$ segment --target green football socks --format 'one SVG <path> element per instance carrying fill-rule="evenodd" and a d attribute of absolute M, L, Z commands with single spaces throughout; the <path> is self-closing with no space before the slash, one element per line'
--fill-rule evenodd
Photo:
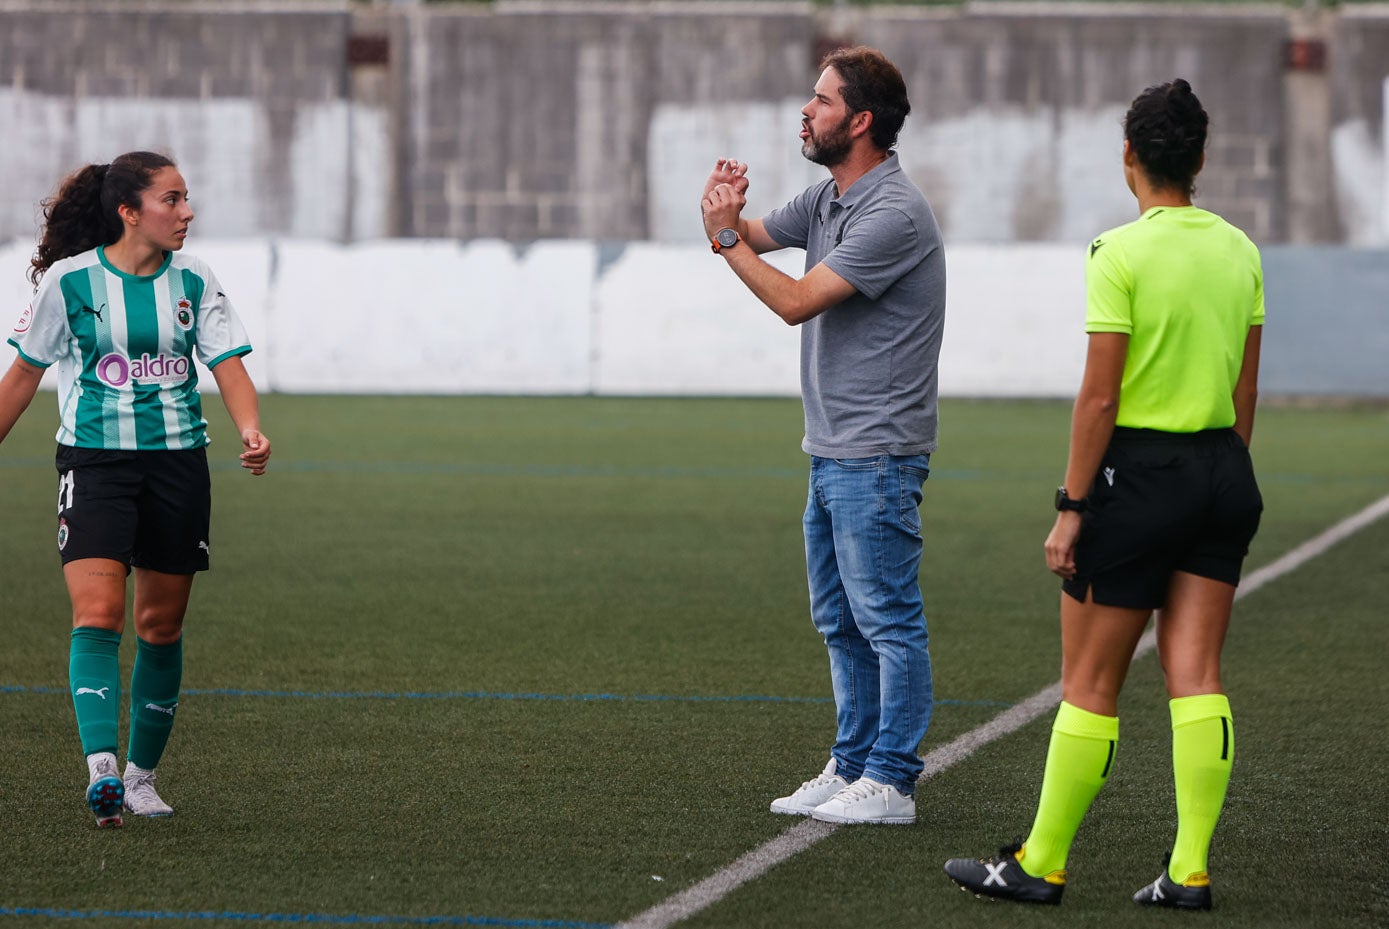
<path fill-rule="evenodd" d="M 178 703 L 183 663 L 181 639 L 167 645 L 156 645 L 137 638 L 137 650 L 131 682 L 131 723 L 128 759 L 140 768 L 154 770 L 161 757 L 171 732 Z"/>
<path fill-rule="evenodd" d="M 70 647 L 69 682 L 84 755 L 102 752 L 115 753 L 117 749 L 120 696 L 119 651 L 121 635 L 117 632 L 91 627 L 77 627 L 71 630 Z"/>
<path fill-rule="evenodd" d="M 1234 750 L 1233 724 L 1228 699 L 1224 694 L 1205 694 L 1173 699 L 1169 702 L 1173 735 L 1173 767 L 1178 818 L 1178 829 L 1168 869 L 1168 877 L 1176 883 L 1200 884 L 1207 881 L 1207 858 L 1210 843 L 1223 806 L 1231 772 Z"/>
<path fill-rule="evenodd" d="M 1083 817 L 1106 781 L 1113 762 L 1118 735 L 1118 718 L 1092 713 L 1063 701 L 1054 721 L 1038 808 L 1033 825 L 1018 860 L 1024 871 L 1034 877 L 1053 877 L 1062 882 L 1068 852 Z"/>

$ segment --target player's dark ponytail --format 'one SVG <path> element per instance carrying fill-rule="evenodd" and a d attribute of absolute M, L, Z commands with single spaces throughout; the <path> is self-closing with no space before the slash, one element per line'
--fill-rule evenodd
<path fill-rule="evenodd" d="M 131 152 L 119 156 L 110 165 L 89 164 L 64 179 L 56 196 L 43 202 L 44 228 L 28 277 L 36 287 L 48 268 L 61 259 L 82 253 L 98 246 L 114 244 L 122 237 L 124 226 L 117 211 L 119 206 L 140 207 L 142 193 L 152 185 L 154 172 L 175 165 L 167 156 L 149 152 Z"/>
<path fill-rule="evenodd" d="M 1125 137 L 1154 186 L 1178 189 L 1189 197 L 1194 191 L 1194 179 L 1201 166 L 1207 136 L 1208 116 L 1186 79 L 1178 79 L 1145 89 L 1133 102 L 1124 119 Z"/>

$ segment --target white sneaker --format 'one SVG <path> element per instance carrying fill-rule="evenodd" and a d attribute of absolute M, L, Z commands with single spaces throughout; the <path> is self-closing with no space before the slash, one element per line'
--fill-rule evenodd
<path fill-rule="evenodd" d="M 816 777 L 803 783 L 795 792 L 788 796 L 775 799 L 770 806 L 770 810 L 775 813 L 794 815 L 810 815 L 815 808 L 849 785 L 848 781 L 836 774 L 837 762 L 832 757 L 822 773 Z"/>
<path fill-rule="evenodd" d="M 915 822 L 915 807 L 914 798 L 905 796 L 892 786 L 880 783 L 868 777 L 863 777 L 838 792 L 811 812 L 813 818 L 826 822 L 852 824 L 864 823 L 909 825 Z"/>
<path fill-rule="evenodd" d="M 156 775 L 154 771 L 142 769 L 132 763 L 128 763 L 124 777 L 124 808 L 133 815 L 155 817 L 172 815 L 174 810 L 160 798 L 153 786 Z"/>
<path fill-rule="evenodd" d="M 123 825 L 122 812 L 123 783 L 118 773 L 115 755 L 106 751 L 88 756 L 89 783 L 85 796 L 87 804 L 95 816 L 97 827 L 119 827 Z"/>

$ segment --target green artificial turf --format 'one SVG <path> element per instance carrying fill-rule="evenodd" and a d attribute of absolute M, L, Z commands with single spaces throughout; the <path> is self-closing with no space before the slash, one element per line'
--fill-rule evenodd
<path fill-rule="evenodd" d="M 66 689 L 68 607 L 55 552 L 52 395 L 42 394 L 0 451 L 5 520 L 1 532 L 0 815 L 7 826 L 0 881 L 0 925 L 232 926 L 310 921 L 333 924 L 563 926 L 618 924 L 703 879 L 792 825 L 765 805 L 821 768 L 834 730 L 826 658 L 807 616 L 800 518 L 806 492 L 798 403 L 789 400 L 267 396 L 262 417 L 276 448 L 270 475 L 256 479 L 237 470 L 229 425 L 211 398 L 214 473 L 213 570 L 197 579 L 186 631 L 185 693 L 159 783 L 176 816 L 97 832 L 80 799 L 86 777 Z M 1389 526 L 1381 522 L 1237 604 L 1226 657 L 1239 746 L 1232 789 L 1212 861 L 1220 926 L 1367 926 L 1386 921 L 1382 773 L 1386 764 L 1383 594 L 1389 576 Z M 1040 781 L 1049 714 L 926 783 L 914 828 L 842 829 L 688 920 L 689 927 L 1148 926 L 1174 917 L 1136 909 L 1127 896 L 1156 875 L 1173 830 L 1167 713 L 1156 659 L 1138 662 L 1124 696 L 1119 764 L 1076 841 L 1065 903 L 1057 910 L 982 903 L 954 890 L 939 871 L 946 856 L 986 853 L 1027 830 Z M 1068 405 L 1054 402 L 948 401 L 923 509 L 926 552 L 923 569 L 938 704 L 923 752 L 942 745 L 1058 678 L 1057 585 L 1041 563 L 1051 494 L 1064 468 Z M 1382 408 L 1272 409 L 1260 411 L 1253 450 L 1268 509 L 1248 566 L 1259 567 L 1389 492 L 1389 413 Z"/>

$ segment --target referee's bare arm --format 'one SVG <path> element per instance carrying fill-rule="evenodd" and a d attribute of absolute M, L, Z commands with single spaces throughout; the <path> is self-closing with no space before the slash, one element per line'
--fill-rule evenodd
<path fill-rule="evenodd" d="M 1095 332 L 1088 335 L 1087 355 L 1082 381 L 1073 409 L 1069 454 L 1065 477 L 1065 486 L 1069 495 L 1078 498 L 1088 495 L 1116 423 L 1124 367 L 1130 337 L 1123 333 Z"/>
<path fill-rule="evenodd" d="M 1257 385 L 1260 357 L 1262 325 L 1253 325 L 1247 335 L 1241 369 L 1233 395 L 1233 399 L 1236 415 L 1236 421 L 1233 428 L 1248 447 L 1251 443 L 1258 389 Z"/>
<path fill-rule="evenodd" d="M 1064 483 L 1068 496 L 1077 499 L 1087 496 L 1115 426 L 1123 372 L 1129 341 L 1128 334 L 1100 332 L 1090 334 L 1082 383 L 1073 408 L 1069 454 Z M 1052 529 L 1044 543 L 1045 562 L 1051 572 L 1068 579 L 1075 575 L 1075 549 L 1082 523 L 1080 512 L 1068 510 L 1058 512 Z"/>

